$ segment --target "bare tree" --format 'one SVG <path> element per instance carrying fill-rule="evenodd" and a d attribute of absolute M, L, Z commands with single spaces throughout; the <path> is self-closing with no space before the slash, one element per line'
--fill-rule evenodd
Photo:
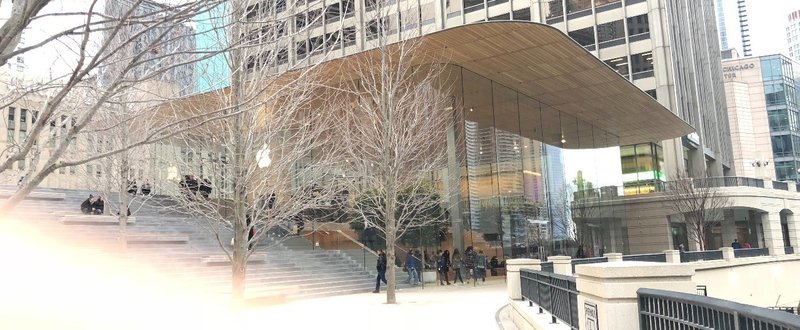
<path fill-rule="evenodd" d="M 85 164 L 141 146 L 157 142 L 211 121 L 234 115 L 235 107 L 211 109 L 190 115 L 173 111 L 144 111 L 140 113 L 152 116 L 155 112 L 162 118 L 143 134 L 130 137 L 125 144 L 80 158 L 67 157 L 72 143 L 87 128 L 113 131 L 120 125 L 131 124 L 131 118 L 103 123 L 104 129 L 93 123 L 101 109 L 115 106 L 121 99 L 135 104 L 135 100 L 118 98 L 137 86 L 157 81 L 164 81 L 171 71 L 192 67 L 195 63 L 248 46 L 245 42 L 233 41 L 217 49 L 196 50 L 193 46 L 195 37 L 202 33 L 191 28 L 193 18 L 201 14 L 220 15 L 217 9 L 227 1 L 207 0 L 183 1 L 175 5 L 164 5 L 151 1 L 139 0 L 109 1 L 104 5 L 119 9 L 112 13 L 100 12 L 97 0 L 87 1 L 81 11 L 44 13 L 43 8 L 52 1 L 22 0 L 12 2 L 12 17 L 0 27 L 0 64 L 15 56 L 43 49 L 48 46 L 60 45 L 67 67 L 65 71 L 43 81 L 24 81 L 8 95 L 3 95 L 0 104 L 3 107 L 33 98 L 42 98 L 33 120 L 27 128 L 27 137 L 11 142 L 0 153 L 0 173 L 10 172 L 15 163 L 33 159 L 37 166 L 30 166 L 19 190 L 2 205 L 2 212 L 9 212 L 36 186 L 57 169 Z M 19 45 L 22 31 L 34 22 L 44 21 L 54 17 L 71 17 L 79 19 L 81 23 L 66 27 L 30 44 Z M 160 106 L 150 105 L 152 109 L 169 109 L 169 104 L 193 90 L 184 88 L 177 93 L 160 95 Z M 226 20 L 230 24 L 241 20 Z M 39 141 L 47 141 L 45 148 Z"/>
<path fill-rule="evenodd" d="M 664 203 L 685 222 L 690 239 L 698 244 L 700 251 L 705 250 L 708 245 L 709 235 L 713 227 L 721 223 L 724 219 L 724 209 L 730 206 L 731 202 L 729 198 L 721 194 L 711 181 L 702 178 L 698 179 L 688 177 L 682 175 L 666 184 L 665 199 Z"/>
<path fill-rule="evenodd" d="M 357 55 L 343 62 L 342 69 L 348 76 L 336 89 L 342 94 L 336 114 L 341 119 L 337 121 L 337 131 L 343 133 L 336 137 L 337 154 L 347 157 L 339 165 L 350 179 L 348 189 L 360 201 L 355 211 L 360 216 L 355 221 L 364 221 L 371 227 L 375 227 L 386 239 L 388 267 L 387 274 L 387 303 L 395 303 L 395 244 L 408 231 L 427 226 L 433 221 L 443 221 L 443 217 L 418 216 L 443 205 L 440 195 L 449 196 L 449 192 L 430 194 L 433 175 L 447 167 L 447 131 L 455 121 L 454 100 L 450 95 L 450 85 L 441 65 L 418 65 L 421 59 L 438 54 L 429 54 L 419 47 L 419 40 L 400 35 L 400 41 L 392 44 L 388 43 L 389 21 L 383 16 L 372 22 L 371 38 L 375 38 L 376 48 L 365 56 Z"/>
<path fill-rule="evenodd" d="M 340 174 L 333 170 L 329 140 L 332 135 L 331 116 L 319 110 L 326 104 L 328 97 L 316 66 L 327 57 L 323 55 L 290 64 L 286 45 L 295 38 L 303 38 L 307 31 L 299 27 L 292 33 L 286 33 L 285 21 L 276 20 L 274 10 L 245 3 L 233 5 L 233 17 L 246 17 L 228 27 L 228 38 L 243 39 L 242 46 L 228 52 L 224 60 L 230 69 L 229 86 L 190 98 L 180 104 L 178 112 L 196 116 L 212 109 L 226 109 L 233 114 L 182 132 L 169 140 L 172 146 L 174 163 L 179 164 L 180 179 L 174 183 L 178 210 L 196 216 L 214 236 L 232 265 L 232 301 L 238 305 L 244 301 L 247 262 L 256 250 L 256 244 L 269 234 L 286 235 L 293 221 L 301 221 L 309 210 L 317 211 L 332 207 L 335 199 L 340 197 L 344 187 L 337 186 Z M 324 54 L 324 48 L 343 42 L 340 37 L 332 36 L 330 40 L 306 50 L 308 54 Z M 233 237 L 231 249 L 226 238 L 230 232 Z"/>

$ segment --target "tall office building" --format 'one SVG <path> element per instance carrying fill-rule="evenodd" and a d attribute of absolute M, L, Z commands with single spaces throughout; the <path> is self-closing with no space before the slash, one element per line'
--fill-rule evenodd
<path fill-rule="evenodd" d="M 715 0 L 717 21 L 717 26 L 719 31 L 720 45 L 721 50 L 725 51 L 725 50 L 729 49 L 728 34 L 725 16 L 725 0 Z"/>
<path fill-rule="evenodd" d="M 657 190 L 661 182 L 685 173 L 694 177 L 732 175 L 732 155 L 722 75 L 718 34 L 714 0 L 536 0 L 524 2 L 497 0 L 422 0 L 416 1 L 350 0 L 244 1 L 247 24 L 258 24 L 266 16 L 278 20 L 266 19 L 279 28 L 264 27 L 284 39 L 264 55 L 277 57 L 272 64 L 286 69 L 328 58 L 337 58 L 378 47 L 381 34 L 388 42 L 424 35 L 475 22 L 499 20 L 530 21 L 549 25 L 564 32 L 578 44 L 695 128 L 697 132 L 680 138 L 621 147 L 625 194 L 640 194 Z M 473 228 L 485 231 L 487 240 L 501 240 L 507 246 L 514 243 L 518 230 L 508 218 L 517 216 L 518 204 L 538 204 L 537 192 L 543 192 L 544 208 L 522 206 L 522 217 L 535 218 L 547 213 L 553 201 L 547 199 L 547 182 L 535 182 L 547 167 L 542 144 L 531 139 L 507 137 L 501 127 L 483 127 L 470 120 L 469 112 L 465 109 L 465 172 L 462 196 L 463 214 Z M 576 125 L 575 118 L 560 120 L 562 128 Z M 520 145 L 522 152 L 534 153 L 530 157 L 513 153 Z M 564 139 L 551 147 L 566 148 Z M 525 196 L 523 203 L 517 203 L 518 196 Z"/>
<path fill-rule="evenodd" d="M 747 0 L 737 0 L 738 14 L 740 31 L 742 46 L 742 52 L 743 56 L 748 57 L 752 55 L 752 49 L 751 45 L 750 36 L 749 19 L 747 11 Z"/>
<path fill-rule="evenodd" d="M 789 49 L 789 57 L 797 61 L 800 61 L 800 9 L 789 14 L 788 19 L 788 25 L 786 29 L 786 36 Z"/>
<path fill-rule="evenodd" d="M 278 34 L 291 36 L 295 40 L 277 51 L 286 56 L 282 62 L 287 66 L 323 56 L 337 57 L 377 47 L 375 32 L 382 31 L 395 40 L 401 33 L 404 38 L 430 33 L 451 27 L 487 20 L 519 20 L 545 23 L 562 30 L 586 49 L 697 129 L 697 134 L 669 141 L 654 141 L 650 147 L 624 147 L 622 155 L 634 155 L 632 159 L 623 159 L 623 170 L 631 191 L 644 192 L 654 189 L 658 182 L 683 172 L 693 176 L 722 176 L 731 170 L 731 149 L 720 63 L 720 52 L 714 0 L 686 0 L 672 1 L 650 0 L 557 0 L 523 3 L 500 1 L 448 1 L 442 0 L 410 2 L 400 7 L 405 9 L 398 14 L 398 7 L 393 5 L 376 10 L 380 3 L 373 1 L 301 1 L 287 3 L 280 2 L 274 7 L 263 5 L 269 14 L 290 23 Z M 295 30 L 306 29 L 308 24 L 314 26 L 300 35 L 292 35 Z M 250 7 L 267 2 L 249 1 Z"/>
<path fill-rule="evenodd" d="M 797 180 L 800 167 L 800 109 L 797 91 L 800 86 L 800 64 L 782 55 L 763 56 L 724 61 L 723 65 L 725 84 L 734 148 L 734 166 L 738 176 L 763 178 L 782 181 L 789 180 Z"/>
<path fill-rule="evenodd" d="M 194 29 L 187 24 L 165 24 L 153 26 L 146 26 L 140 23 L 128 24 L 115 35 L 113 39 L 122 43 L 141 33 L 134 42 L 126 43 L 124 52 L 119 52 L 113 55 L 112 65 L 104 68 L 100 78 L 101 85 L 107 86 L 117 77 L 122 67 L 126 66 L 132 55 L 148 50 L 140 59 L 140 64 L 135 65 L 127 74 L 131 80 L 136 81 L 166 68 L 154 80 L 175 86 L 181 95 L 187 95 L 195 92 L 195 66 L 193 62 L 195 56 L 192 52 L 195 48 Z M 150 0 L 139 1 L 129 0 L 118 0 L 116 1 L 107 1 L 104 8 L 104 13 L 112 17 L 124 17 L 133 7 L 132 17 L 141 17 L 156 18 L 173 9 L 166 5 Z M 107 31 L 105 38 L 111 37 Z"/>

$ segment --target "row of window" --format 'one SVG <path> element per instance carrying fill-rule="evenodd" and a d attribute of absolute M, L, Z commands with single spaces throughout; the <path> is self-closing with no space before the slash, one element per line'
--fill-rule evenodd
<path fill-rule="evenodd" d="M 630 63 L 627 56 L 605 60 L 604 62 L 610 67 L 615 70 L 621 75 L 632 80 L 645 78 L 653 76 L 654 65 L 653 67 L 652 51 L 636 54 L 630 54 Z"/>
<path fill-rule="evenodd" d="M 597 42 L 601 48 L 604 48 L 624 44 L 626 36 L 628 37 L 630 42 L 641 40 L 649 38 L 649 20 L 647 14 L 627 18 L 625 21 L 621 20 L 600 24 L 596 26 L 596 32 L 594 26 L 568 32 L 568 35 L 579 44 L 592 50 Z"/>

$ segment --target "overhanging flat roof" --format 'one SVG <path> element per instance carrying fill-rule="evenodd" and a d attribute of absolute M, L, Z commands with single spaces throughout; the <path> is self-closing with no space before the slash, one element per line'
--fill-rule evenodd
<path fill-rule="evenodd" d="M 450 64 L 457 65 L 516 91 L 575 118 L 580 122 L 613 135 L 615 139 L 587 146 L 562 146 L 568 148 L 599 147 L 661 141 L 682 136 L 695 131 L 692 127 L 575 42 L 561 31 L 548 25 L 530 22 L 512 21 L 492 21 L 459 26 L 417 37 L 419 41 L 416 51 L 427 52 L 436 56 L 423 56 L 431 63 L 444 60 Z M 348 76 L 346 61 L 357 60 L 362 56 L 374 56 L 379 50 L 373 49 L 329 61 L 320 65 L 322 70 L 328 74 Z M 426 64 L 417 58 L 418 64 Z"/>

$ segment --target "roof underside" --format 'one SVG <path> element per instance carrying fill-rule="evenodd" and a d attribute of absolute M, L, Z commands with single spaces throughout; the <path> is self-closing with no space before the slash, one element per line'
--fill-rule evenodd
<path fill-rule="evenodd" d="M 542 103 L 542 126 L 556 118 L 545 118 L 544 107 L 560 111 L 563 117 L 575 118 L 576 126 L 589 128 L 593 131 L 606 133 L 610 138 L 588 144 L 560 145 L 564 148 L 591 148 L 662 141 L 692 133 L 694 129 L 666 108 L 577 44 L 562 32 L 548 25 L 528 22 L 504 21 L 495 21 L 464 25 L 421 36 L 418 50 L 437 55 L 424 57 L 433 61 L 444 61 L 468 70 Z M 378 50 L 373 49 L 334 60 L 321 65 L 331 70 L 330 65 L 343 69 L 342 61 L 356 60 L 361 56 L 373 56 Z M 519 118 L 507 118 L 509 125 L 519 125 L 517 121 L 527 116 L 520 107 Z M 559 145 L 545 136 L 525 136 L 540 139 L 546 143 Z M 495 118 L 496 127 L 505 126 Z M 491 91 L 485 91 L 486 98 L 491 97 Z M 523 127 L 522 135 L 529 135 Z"/>

